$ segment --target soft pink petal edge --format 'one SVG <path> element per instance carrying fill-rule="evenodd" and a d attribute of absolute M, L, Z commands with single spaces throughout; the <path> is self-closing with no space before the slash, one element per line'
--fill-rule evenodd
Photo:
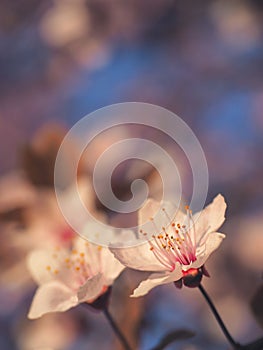
<path fill-rule="evenodd" d="M 197 236 L 197 243 L 203 237 L 201 236 L 208 232 L 213 232 L 217 231 L 220 226 L 224 223 L 225 219 L 225 213 L 227 206 L 224 197 L 219 193 L 213 200 L 211 204 L 210 204 L 201 211 L 193 215 L 193 219 L 195 224 L 195 228 Z"/>
<path fill-rule="evenodd" d="M 130 296 L 133 297 L 138 297 L 146 295 L 149 291 L 156 287 L 160 285 L 167 284 L 178 280 L 183 276 L 182 271 L 180 265 L 178 265 L 178 266 L 173 272 L 153 273 L 145 280 L 140 283 L 138 287 L 134 290 L 132 295 Z"/>
<path fill-rule="evenodd" d="M 102 271 L 105 278 L 106 283 L 109 287 L 120 274 L 125 268 L 125 266 L 118 260 L 116 258 L 112 252 L 107 248 L 103 247 L 101 251 L 102 265 Z"/>
<path fill-rule="evenodd" d="M 218 249 L 221 244 L 223 240 L 226 236 L 222 233 L 216 232 L 214 232 L 209 234 L 205 243 L 205 250 L 203 254 L 199 256 L 197 256 L 197 260 L 191 265 L 191 268 L 198 268 L 202 266 L 207 260 L 212 253 L 217 249 Z"/>
<path fill-rule="evenodd" d="M 36 292 L 31 305 L 28 315 L 28 319 L 34 319 L 38 318 L 47 313 L 54 312 L 62 312 L 67 310 L 77 305 L 78 304 L 78 300 L 76 295 L 73 291 L 63 284 L 57 281 L 52 281 L 39 287 Z"/>

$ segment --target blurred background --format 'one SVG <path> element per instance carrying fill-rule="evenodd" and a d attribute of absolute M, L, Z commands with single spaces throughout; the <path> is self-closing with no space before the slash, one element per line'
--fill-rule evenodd
<path fill-rule="evenodd" d="M 262 282 L 263 260 L 263 46 L 263 3 L 259 0 L 195 0 L 44 0 L 0 0 L 0 176 L 0 232 L 1 236 L 0 261 L 0 348 L 5 350 L 54 349 L 120 349 L 102 315 L 90 313 L 81 306 L 66 313 L 48 315 L 36 321 L 28 321 L 26 316 L 36 287 L 26 269 L 25 258 L 30 249 L 45 245 L 66 244 L 71 232 L 57 206 L 53 190 L 53 170 L 56 153 L 65 134 L 73 124 L 90 112 L 113 103 L 132 101 L 152 103 L 169 109 L 187 122 L 199 139 L 207 159 L 210 177 L 208 203 L 219 192 L 225 196 L 228 204 L 227 220 L 222 229 L 228 235 L 219 252 L 209 259 L 207 267 L 212 277 L 204 281 L 232 334 L 241 342 L 249 342 L 263 334 L 250 307 L 251 300 Z M 135 348 L 149 350 L 169 330 L 183 328 L 194 331 L 197 336 L 183 342 L 174 343 L 169 349 L 194 350 L 211 348 L 221 350 L 230 348 L 197 290 L 176 290 L 172 285 L 158 288 L 144 298 L 129 300 L 128 295 L 140 277 L 137 272 L 126 270 L 113 288 L 112 311 Z M 186 195 L 191 192 L 189 170 L 176 145 L 152 130 L 121 128 L 102 135 L 86 152 L 87 161 L 79 166 L 79 177 L 85 180 L 87 205 L 94 215 L 123 223 L 123 219 L 114 217 L 99 202 L 93 192 L 90 179 L 97 156 L 112 142 L 138 133 L 161 144 L 173 154 L 185 176 Z M 113 182 L 114 192 L 122 199 L 129 198 L 129 182 L 138 176 L 146 179 L 154 196 L 158 198 L 160 191 L 160 180 L 154 170 L 135 161 L 125 163 L 117 169 Z M 66 156 L 69 163 L 77 148 L 77 141 L 68 150 Z M 70 202 L 70 184 L 68 184 L 68 198 Z"/>

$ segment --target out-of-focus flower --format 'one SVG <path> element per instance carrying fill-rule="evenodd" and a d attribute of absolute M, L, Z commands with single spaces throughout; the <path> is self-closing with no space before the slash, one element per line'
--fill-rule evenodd
<path fill-rule="evenodd" d="M 263 256 L 262 252 L 263 242 L 262 230 L 263 220 L 263 211 L 259 211 L 250 215 L 244 215 L 235 222 L 236 230 L 238 233 L 238 239 L 234 236 L 230 242 L 229 249 L 232 251 L 236 261 L 242 266 L 258 272 L 262 271 L 263 261 Z"/>
<path fill-rule="evenodd" d="M 90 27 L 89 12 L 85 8 L 85 2 L 81 0 L 75 1 L 56 1 L 53 7 L 44 15 L 42 20 L 40 24 L 40 29 L 42 36 L 47 43 L 53 46 L 58 47 L 62 47 L 67 45 L 85 36 L 89 33 Z"/>
<path fill-rule="evenodd" d="M 92 244 L 85 240 L 79 237 L 74 240 L 73 250 L 58 249 L 52 252 L 48 250 L 36 250 L 30 253 L 28 259 L 28 266 L 33 278 L 39 286 L 34 297 L 28 316 L 32 319 L 40 317 L 44 314 L 51 312 L 63 312 L 83 302 L 93 303 L 99 297 L 105 293 L 124 268 L 124 267 L 113 255 L 108 248 L 103 247 Z"/>
<path fill-rule="evenodd" d="M 180 211 L 170 217 L 171 205 L 168 203 L 162 206 L 162 216 L 157 220 L 153 217 L 160 208 L 160 203 L 156 202 L 151 199 L 147 201 L 145 205 L 139 212 L 139 226 L 141 226 L 150 219 L 153 225 L 154 233 L 151 239 L 144 243 L 134 247 L 119 248 L 111 247 L 111 250 L 118 260 L 126 266 L 135 269 L 146 271 L 155 271 L 149 275 L 147 280 L 141 282 L 139 286 L 134 291 L 132 296 L 137 297 L 147 294 L 153 288 L 159 285 L 177 281 L 183 281 L 185 285 L 192 286 L 189 280 L 197 277 L 199 284 L 202 277 L 206 272 L 203 266 L 211 253 L 219 247 L 225 235 L 216 231 L 224 223 L 226 206 L 223 196 L 218 195 L 209 206 L 202 211 L 192 216 L 191 211 L 187 207 L 187 215 Z M 147 234 L 141 230 L 141 233 L 147 236 Z"/>
<path fill-rule="evenodd" d="M 75 233 L 68 223 L 67 218 L 71 222 L 75 220 L 80 228 L 86 223 L 86 215 L 79 215 L 78 204 L 75 194 L 76 190 L 70 172 L 65 171 L 61 180 L 60 199 L 65 204 L 64 208 L 67 213 L 65 218 L 59 207 L 54 190 L 54 169 L 57 152 L 65 135 L 66 131 L 58 125 L 50 124 L 40 130 L 29 144 L 24 147 L 21 162 L 23 166 L 21 170 L 10 173 L 0 179 L 0 226 L 2 238 L 2 243 L 0 249 L 1 262 L 0 269 L 0 282 L 5 290 L 10 294 L 10 289 L 21 296 L 31 285 L 31 280 L 26 268 L 25 258 L 31 250 L 41 248 L 51 249 L 55 246 L 67 248 L 71 247 Z M 103 214 L 96 210 L 94 199 L 95 197 L 90 178 L 84 171 L 81 163 L 78 169 L 77 185 L 78 195 L 86 209 L 91 215 L 103 221 Z M 77 146 L 72 142 L 66 145 L 64 152 L 63 165 L 67 170 L 77 152 Z"/>
<path fill-rule="evenodd" d="M 257 19 L 257 13 L 253 9 L 253 7 L 241 2 L 230 1 L 226 2 L 222 1 L 217 1 L 212 4 L 211 9 L 211 17 L 215 24 L 221 38 L 234 49 L 248 49 L 252 47 L 259 42 L 260 38 L 260 28 Z"/>
<path fill-rule="evenodd" d="M 20 153 L 20 161 L 24 174 L 30 183 L 34 185 L 39 189 L 48 188 L 53 189 L 54 185 L 54 172 L 57 154 L 67 132 L 60 124 L 49 123 L 36 132 L 32 140 L 24 146 Z M 71 140 L 72 141 L 63 144 L 63 152 L 61 149 L 63 160 L 59 165 L 65 169 L 69 169 L 72 162 L 78 158 L 78 151 L 77 141 Z M 74 180 L 74 178 L 71 171 L 66 171 L 61 174 L 60 187 L 65 188 L 70 186 Z M 78 165 L 77 175 L 81 176 L 85 174 L 83 167 L 83 163 L 80 161 Z"/>
<path fill-rule="evenodd" d="M 13 198 L 3 195 L 3 199 L 1 202 L 4 211 L 4 204 L 7 203 L 6 206 L 10 204 L 9 212 L 2 211 L 0 219 L 0 226 L 2 234 L 3 242 L 0 249 L 1 255 L 1 275 L 0 282 L 7 288 L 10 284 L 15 291 L 16 287 L 21 295 L 24 286 L 25 290 L 31 285 L 30 278 L 25 265 L 25 256 L 32 250 L 42 248 L 51 249 L 55 246 L 68 248 L 72 245 L 72 241 L 76 234 L 67 222 L 61 212 L 54 192 L 48 189 L 42 190 L 33 189 L 34 198 L 29 196 L 30 192 L 25 192 L 25 197 L 27 194 L 28 201 L 27 206 L 22 207 L 22 201 L 18 198 Z M 91 214 L 103 221 L 103 215 L 95 211 L 93 204 L 93 194 L 90 182 L 88 177 L 81 177 L 78 181 L 78 193 L 84 205 Z M 84 217 L 77 215 L 78 211 L 74 198 L 73 192 L 73 188 L 70 186 L 64 190 L 60 199 L 65 201 L 67 208 L 67 212 L 73 219 L 77 218 L 79 227 L 83 226 L 86 221 Z M 22 184 L 21 189 L 17 186 L 18 197 L 20 192 L 22 193 Z M 10 186 L 17 184 L 17 182 L 10 182 Z M 9 192 L 9 187 L 7 187 L 5 192 Z M 13 254 L 9 254 L 12 250 Z"/>

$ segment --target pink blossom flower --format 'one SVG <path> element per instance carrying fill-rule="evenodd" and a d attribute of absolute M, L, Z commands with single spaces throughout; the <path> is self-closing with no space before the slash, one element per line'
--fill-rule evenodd
<path fill-rule="evenodd" d="M 107 291 L 108 287 L 112 284 L 124 268 L 124 267 L 113 255 L 108 248 L 99 246 L 92 244 L 81 238 L 77 237 L 74 242 L 73 250 L 67 250 L 58 248 L 54 251 L 37 249 L 31 252 L 28 257 L 28 267 L 33 278 L 39 286 L 35 294 L 28 316 L 29 318 L 34 319 L 50 312 L 63 312 L 83 302 L 91 303 Z"/>
<path fill-rule="evenodd" d="M 212 252 L 218 248 L 225 236 L 223 233 L 216 232 L 223 223 L 225 219 L 226 204 L 222 195 L 218 195 L 209 206 L 200 212 L 193 215 L 188 207 L 186 207 L 186 214 L 181 211 L 172 214 L 171 203 L 165 203 L 161 207 L 161 214 L 156 218 L 154 216 L 160 208 L 160 203 L 151 199 L 147 200 L 146 204 L 139 212 L 139 227 L 145 227 L 144 223 L 151 221 L 152 233 L 149 239 L 150 228 L 147 232 L 141 228 L 140 233 L 146 237 L 148 241 L 132 247 L 116 247 L 112 246 L 111 250 L 119 261 L 126 266 L 134 269 L 152 272 L 147 279 L 141 282 L 139 286 L 135 289 L 132 296 L 137 297 L 145 295 L 153 288 L 159 285 L 182 280 L 187 277 L 194 277 L 199 273 L 205 273 L 204 264 Z"/>

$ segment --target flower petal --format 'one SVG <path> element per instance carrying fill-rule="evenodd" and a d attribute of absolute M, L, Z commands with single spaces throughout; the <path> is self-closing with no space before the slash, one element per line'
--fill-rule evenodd
<path fill-rule="evenodd" d="M 87 257 L 86 262 L 92 272 L 93 276 L 94 275 L 100 272 L 101 268 L 100 249 L 98 245 L 91 243 L 81 237 L 77 237 L 74 241 L 74 250 L 78 253 L 76 254 L 80 254 L 84 253 Z"/>
<path fill-rule="evenodd" d="M 88 241 L 80 237 L 75 240 L 74 246 L 77 252 L 85 252 L 87 257 L 87 261 L 86 262 L 89 266 L 90 270 L 94 274 L 102 273 L 105 278 L 106 285 L 111 285 L 114 280 L 121 272 L 125 267 L 117 260 L 109 249 L 110 248 L 100 246 L 96 244 L 88 242 Z"/>
<path fill-rule="evenodd" d="M 193 218 L 195 225 L 196 235 L 196 239 L 197 245 L 202 245 L 205 238 L 206 234 L 217 231 L 220 226 L 222 225 L 225 220 L 225 213 L 227 205 L 226 204 L 223 196 L 219 193 L 214 199 L 212 203 L 208 205 L 205 209 L 198 213 L 194 214 Z"/>
<path fill-rule="evenodd" d="M 33 319 L 38 318 L 47 313 L 52 312 L 62 312 L 67 310 L 77 305 L 78 301 L 76 294 L 69 288 L 63 284 L 57 281 L 52 281 L 39 287 L 36 292 L 27 318 Z"/>
<path fill-rule="evenodd" d="M 67 252 L 63 250 L 55 251 L 51 251 L 43 249 L 38 249 L 33 251 L 28 255 L 27 260 L 27 265 L 32 277 L 37 284 L 41 285 L 50 281 L 55 280 L 60 280 L 65 283 L 70 285 L 71 282 L 74 278 L 71 271 L 67 269 L 64 260 L 67 256 Z"/>
<path fill-rule="evenodd" d="M 134 290 L 132 295 L 130 296 L 133 297 L 138 297 L 142 296 L 146 294 L 152 289 L 157 286 L 173 282 L 178 280 L 183 276 L 182 271 L 179 265 L 177 266 L 179 267 L 172 272 L 170 273 L 164 273 L 166 272 L 160 273 L 152 273 L 146 280 L 141 282 L 139 286 Z"/>
<path fill-rule="evenodd" d="M 105 278 L 106 282 L 107 285 L 111 285 L 114 281 L 125 268 L 125 267 L 120 261 L 116 259 L 112 252 L 108 248 L 102 247 L 101 250 L 102 271 L 102 272 Z"/>
<path fill-rule="evenodd" d="M 113 246 L 109 248 L 116 258 L 124 265 L 133 269 L 145 271 L 164 271 L 168 269 L 158 261 L 154 254 L 150 251 L 150 247 L 148 242 L 144 242 L 140 244 L 132 247 L 122 247 L 124 248 L 119 247 L 115 248 Z"/>
<path fill-rule="evenodd" d="M 55 275 L 52 274 L 49 270 L 49 265 L 50 267 L 50 271 L 51 269 L 53 270 L 58 269 L 58 261 L 54 260 L 53 262 L 52 254 L 48 251 L 46 250 L 42 250 L 38 249 L 39 250 L 34 250 L 30 252 L 27 258 L 27 265 L 31 275 L 35 282 L 40 285 L 48 282 L 55 279 Z M 50 264 L 52 260 L 52 268 L 51 268 Z"/>
<path fill-rule="evenodd" d="M 225 235 L 221 233 L 217 232 L 214 232 L 209 234 L 206 241 L 202 247 L 199 248 L 203 252 L 199 255 L 197 251 L 197 259 L 191 266 L 191 268 L 197 268 L 203 266 L 206 261 L 210 255 L 214 251 L 219 247 L 225 237 Z"/>
<path fill-rule="evenodd" d="M 167 228 L 169 224 L 173 221 L 177 222 L 184 223 L 186 216 L 185 214 L 181 212 L 178 208 L 170 202 L 165 201 L 161 203 L 156 201 L 153 199 L 148 199 L 143 207 L 139 210 L 138 215 L 138 223 L 139 227 L 143 229 L 143 231 L 147 233 L 149 239 L 152 234 L 156 235 L 162 232 L 162 228 L 165 227 Z"/>
<path fill-rule="evenodd" d="M 79 289 L 77 293 L 78 300 L 79 304 L 81 302 L 91 302 L 95 300 L 96 298 L 100 296 L 103 290 L 103 287 L 105 287 L 105 280 L 102 274 L 100 273 L 88 279 Z"/>

